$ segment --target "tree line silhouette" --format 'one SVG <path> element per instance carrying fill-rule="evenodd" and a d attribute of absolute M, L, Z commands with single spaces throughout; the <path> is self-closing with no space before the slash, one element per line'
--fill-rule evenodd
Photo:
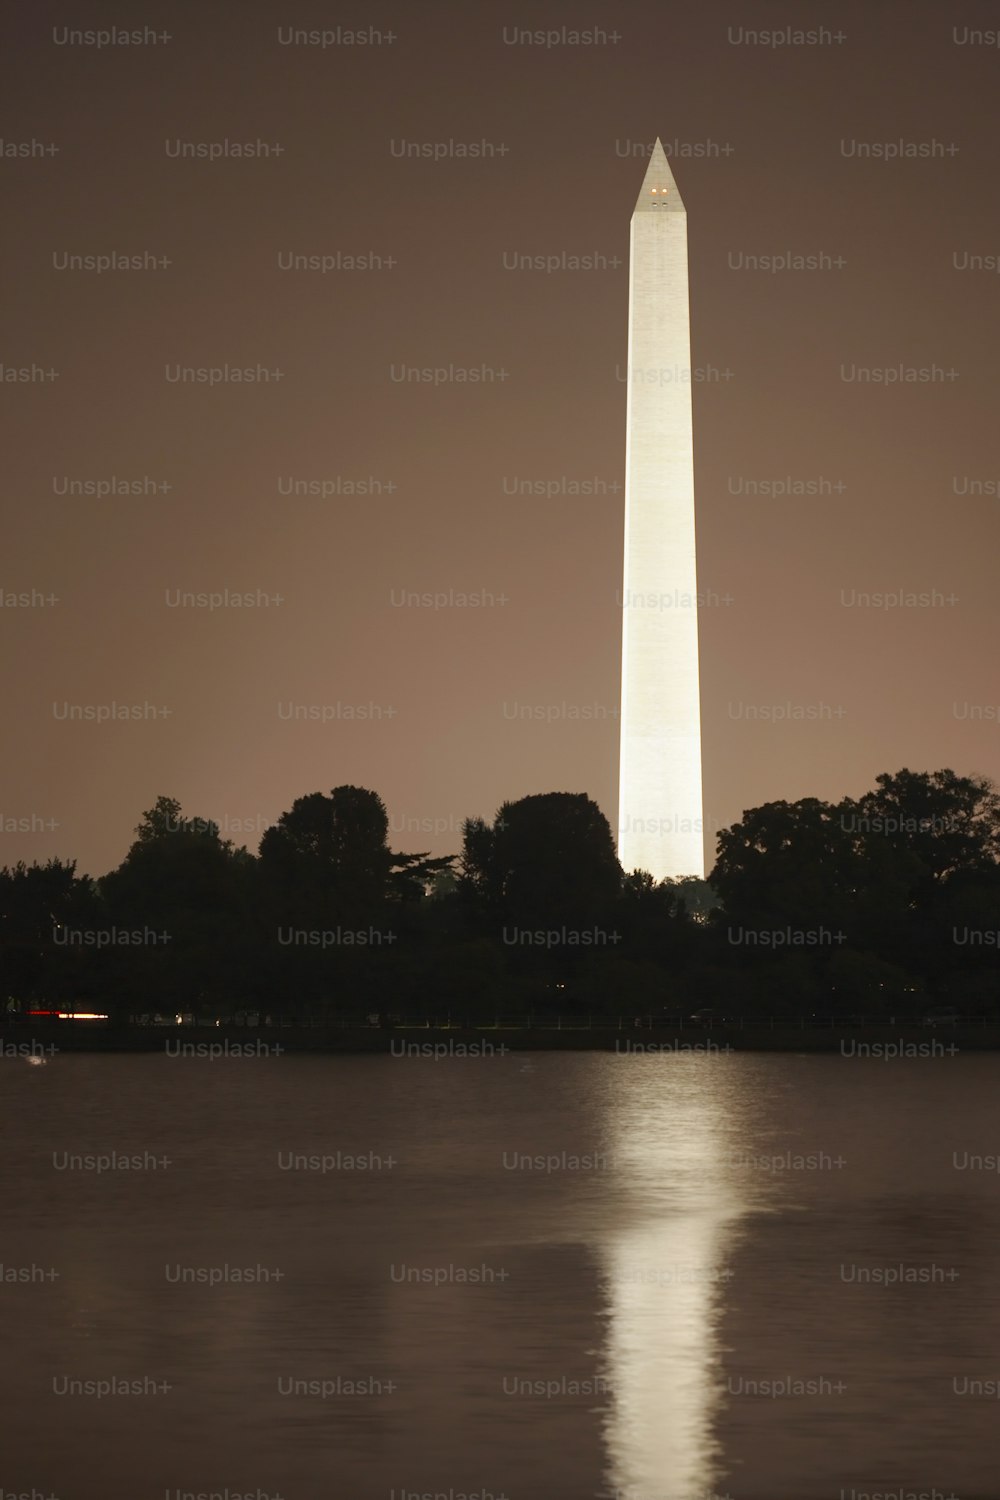
<path fill-rule="evenodd" d="M 1000 794 L 986 777 L 904 770 L 882 775 L 860 799 L 777 801 L 751 810 L 718 836 L 716 861 L 708 880 L 655 881 L 646 871 L 622 872 L 608 820 L 586 794 L 548 793 L 505 802 L 492 821 L 469 818 L 457 854 L 438 858 L 390 849 L 387 809 L 375 791 L 349 785 L 301 797 L 263 834 L 257 855 L 224 839 L 212 820 L 183 815 L 179 802 L 164 796 L 144 815 L 122 864 L 97 880 L 59 859 L 0 870 L 0 953 L 8 1018 L 50 1008 L 108 1012 L 114 1019 L 180 1013 L 205 1020 L 255 1013 L 279 1021 L 431 1019 L 473 1022 L 499 1015 L 544 1021 L 556 1014 L 682 1016 L 708 1006 L 720 1017 L 915 1016 L 944 1003 L 970 1015 L 994 1013 L 1000 988 Z"/>

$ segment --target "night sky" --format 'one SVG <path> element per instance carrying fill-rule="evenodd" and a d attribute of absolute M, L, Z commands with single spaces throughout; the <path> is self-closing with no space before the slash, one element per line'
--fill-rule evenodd
<path fill-rule="evenodd" d="M 456 851 L 463 819 L 535 791 L 586 791 L 616 819 L 629 221 L 654 136 L 663 138 L 689 215 L 693 357 L 707 846 L 747 808 L 775 799 L 860 795 L 881 771 L 952 766 L 959 774 L 1000 772 L 998 344 L 998 48 L 975 34 L 1000 27 L 998 7 L 924 5 L 272 6 L 253 0 L 219 15 L 194 6 L 33 7 L 8 21 L 3 69 L 3 467 L 8 529 L 1 579 L 7 764 L 0 863 L 68 856 L 94 876 L 121 861 L 142 811 L 165 793 L 248 847 L 297 796 L 351 782 L 383 795 L 394 848 Z M 65 40 L 67 29 L 118 27 L 169 39 L 99 47 Z M 381 42 L 283 45 L 291 30 L 371 28 Z M 178 370 L 230 367 L 283 378 L 209 385 L 176 380 Z M 270 155 L 191 159 L 184 146 L 265 143 Z M 72 270 L 68 257 L 137 256 L 145 269 Z M 764 45 L 753 32 L 823 28 L 814 44 Z M 747 269 L 747 257 L 817 257 L 817 269 Z M 180 601 L 227 590 L 258 602 L 212 609 Z M 59 493 L 112 478 L 152 493 Z M 567 28 L 555 46 L 516 41 L 522 29 Z M 329 257 L 330 271 L 281 269 L 294 256 Z M 559 269 L 509 268 L 520 257 L 556 257 Z M 153 716 L 96 723 L 115 704 Z M 404 368 L 448 371 L 440 381 L 399 378 Z M 910 600 L 889 608 L 858 602 L 885 593 Z M 313 480 L 324 494 L 282 493 Z M 600 27 L 596 45 L 567 38 Z M 443 594 L 445 608 L 406 601 Z"/>

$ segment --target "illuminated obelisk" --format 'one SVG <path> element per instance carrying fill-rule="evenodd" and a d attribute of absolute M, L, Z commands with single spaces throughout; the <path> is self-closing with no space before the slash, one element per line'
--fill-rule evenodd
<path fill-rule="evenodd" d="M 704 875 L 700 714 L 687 233 L 687 216 L 662 145 L 657 138 L 631 222 L 626 458 L 619 826 L 618 855 L 625 870 L 648 869 L 656 878 Z"/>

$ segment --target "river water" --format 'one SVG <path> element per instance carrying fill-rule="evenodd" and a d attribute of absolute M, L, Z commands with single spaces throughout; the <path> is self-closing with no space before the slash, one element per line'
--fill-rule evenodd
<path fill-rule="evenodd" d="M 3 1433 L 0 1490 L 80 1500 L 175 1500 L 192 1492 L 303 1500 L 461 1500 L 709 1500 L 859 1500 L 882 1493 L 977 1500 L 1000 1493 L 1000 1056 L 879 1057 L 751 1055 L 510 1054 L 472 1057 L 285 1057 L 53 1056 L 41 1067 L 10 1056 L 0 1062 L 3 1180 L 0 1225 Z"/>

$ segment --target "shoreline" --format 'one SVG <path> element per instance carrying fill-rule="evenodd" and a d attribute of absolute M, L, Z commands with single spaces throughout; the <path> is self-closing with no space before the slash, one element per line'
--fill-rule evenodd
<path fill-rule="evenodd" d="M 896 1022 L 865 1025 L 799 1026 L 793 1022 L 755 1023 L 740 1027 L 727 1025 L 641 1028 L 613 1023 L 583 1027 L 430 1027 L 425 1025 L 273 1026 L 224 1025 L 134 1026 L 77 1021 L 42 1025 L 24 1022 L 0 1026 L 0 1057 L 47 1057 L 64 1053 L 164 1053 L 167 1057 L 210 1060 L 316 1054 L 381 1055 L 418 1059 L 505 1057 L 512 1053 L 552 1051 L 606 1051 L 623 1055 L 727 1055 L 737 1052 L 825 1053 L 853 1057 L 895 1058 L 953 1057 L 962 1053 L 1000 1051 L 1000 1022 L 933 1027 Z"/>

